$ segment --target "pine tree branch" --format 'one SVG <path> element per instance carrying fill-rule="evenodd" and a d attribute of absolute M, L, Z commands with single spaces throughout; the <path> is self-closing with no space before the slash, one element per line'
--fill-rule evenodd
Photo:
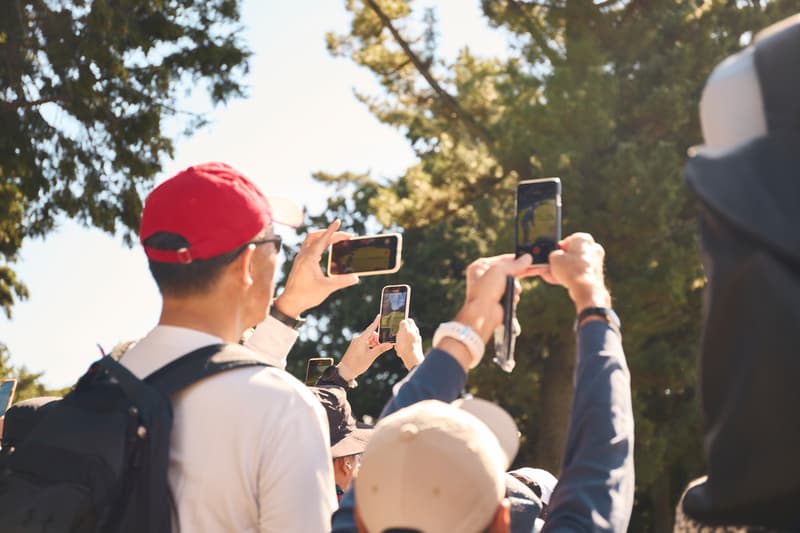
<path fill-rule="evenodd" d="M 410 47 L 407 41 L 403 39 L 388 17 L 374 0 L 364 0 L 370 9 L 378 16 L 382 23 L 390 32 L 398 44 L 415 67 L 442 101 L 451 109 L 465 126 L 475 135 L 488 145 L 492 145 L 493 139 L 488 130 L 481 125 L 468 113 L 464 110 L 453 96 L 441 87 L 432 75 L 429 68 L 425 64 Z"/>
<path fill-rule="evenodd" d="M 526 25 L 528 29 L 528 33 L 553 66 L 561 63 L 562 59 L 560 54 L 550 46 L 543 34 L 541 26 L 534 18 L 530 17 L 520 4 L 515 0 L 507 0 L 508 4 L 519 14 Z"/>

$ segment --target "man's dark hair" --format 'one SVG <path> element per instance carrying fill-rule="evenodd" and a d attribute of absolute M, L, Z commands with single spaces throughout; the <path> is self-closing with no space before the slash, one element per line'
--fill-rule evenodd
<path fill-rule="evenodd" d="M 207 259 L 197 259 L 188 264 L 178 263 L 167 263 L 148 260 L 150 271 L 157 284 L 162 295 L 176 297 L 181 297 L 199 293 L 209 288 L 219 276 L 224 268 L 238 257 L 246 249 L 246 244 L 229 252 Z M 147 238 L 143 244 L 148 247 L 160 250 L 178 250 L 191 245 L 188 241 L 178 234 L 166 232 L 158 232 Z"/>

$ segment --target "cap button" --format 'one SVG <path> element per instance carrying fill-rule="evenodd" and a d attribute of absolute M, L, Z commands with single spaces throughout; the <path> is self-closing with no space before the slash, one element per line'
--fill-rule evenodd
<path fill-rule="evenodd" d="M 419 432 L 419 428 L 414 424 L 408 423 L 401 426 L 401 431 L 400 438 L 404 441 L 408 441 L 412 440 L 416 437 Z"/>

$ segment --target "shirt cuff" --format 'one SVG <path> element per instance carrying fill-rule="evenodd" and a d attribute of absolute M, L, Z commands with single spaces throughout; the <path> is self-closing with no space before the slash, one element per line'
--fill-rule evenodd
<path fill-rule="evenodd" d="M 260 354 L 273 366 L 285 370 L 287 362 L 287 357 L 289 352 L 296 341 L 299 335 L 298 331 L 289 327 L 270 315 L 265 320 L 256 326 L 253 334 L 245 341 L 244 345 L 252 349 Z"/>

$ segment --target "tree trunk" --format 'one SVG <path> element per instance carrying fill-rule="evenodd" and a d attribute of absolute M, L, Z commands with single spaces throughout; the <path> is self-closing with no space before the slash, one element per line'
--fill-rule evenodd
<path fill-rule="evenodd" d="M 543 468 L 551 472 L 558 477 L 560 470 L 567 433 L 569 417 L 572 403 L 573 389 L 573 377 L 575 365 L 575 351 L 574 340 L 565 343 L 556 339 L 550 342 L 549 355 L 545 361 L 542 378 L 540 404 L 542 408 L 540 431 L 536 449 L 537 467 Z M 566 335 L 560 338 L 569 339 L 574 339 L 574 335 Z"/>
<path fill-rule="evenodd" d="M 653 506 L 653 533 L 670 533 L 673 529 L 674 510 L 671 500 L 670 481 L 668 472 L 662 472 L 661 474 L 651 487 L 649 491 Z"/>

